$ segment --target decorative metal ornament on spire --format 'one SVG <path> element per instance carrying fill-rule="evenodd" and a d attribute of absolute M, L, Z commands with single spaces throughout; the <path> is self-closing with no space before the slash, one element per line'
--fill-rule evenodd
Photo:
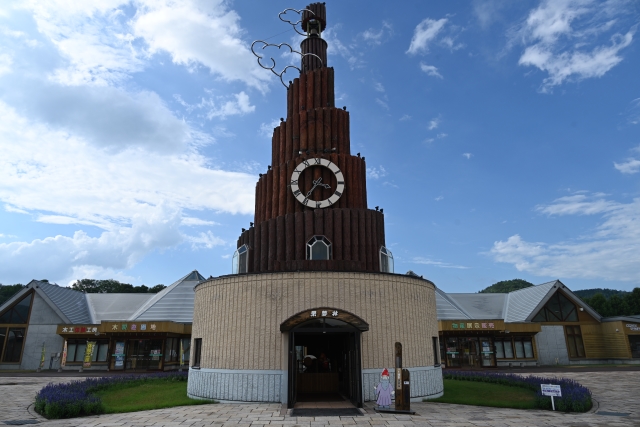
<path fill-rule="evenodd" d="M 291 8 L 288 8 L 278 14 L 279 19 L 284 22 L 290 24 L 297 33 L 308 38 L 320 38 L 322 30 L 326 27 L 326 23 L 320 19 L 315 17 L 315 13 L 308 9 L 299 10 Z M 294 65 L 289 65 L 283 68 L 280 72 L 276 71 L 276 60 L 272 57 L 268 57 L 271 61 L 271 65 L 263 63 L 264 56 L 256 52 L 256 44 L 262 44 L 262 50 L 268 47 L 276 47 L 280 50 L 284 45 L 290 49 L 290 53 L 294 53 L 300 55 L 301 63 L 304 64 L 304 57 L 316 57 L 320 62 L 320 64 L 324 65 L 322 58 L 314 53 L 303 53 L 294 49 L 288 43 L 272 44 L 266 42 L 262 40 L 257 40 L 252 43 L 251 48 L 252 53 L 257 57 L 258 64 L 263 68 L 269 70 L 274 74 L 279 77 L 284 87 L 288 89 L 289 85 L 282 79 L 288 69 L 293 68 L 297 70 L 301 73 L 304 70 Z M 283 17 L 288 11 L 292 11 L 298 14 L 302 18 L 294 22 Z M 297 29 L 297 24 L 301 24 L 302 28 L 306 30 L 306 34 L 301 32 Z"/>
<path fill-rule="evenodd" d="M 294 23 L 287 19 L 283 19 L 282 15 L 287 13 L 287 11 L 293 11 L 300 15 L 305 11 L 315 15 L 313 11 L 306 9 L 299 10 L 291 8 L 288 8 L 278 14 L 279 19 L 284 22 L 289 23 L 297 33 L 303 36 L 308 36 L 308 33 L 302 33 L 295 27 L 299 24 L 303 22 L 302 16 L 298 21 Z"/>

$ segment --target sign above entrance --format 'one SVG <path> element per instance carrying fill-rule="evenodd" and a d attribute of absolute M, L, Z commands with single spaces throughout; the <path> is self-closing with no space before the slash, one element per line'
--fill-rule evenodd
<path fill-rule="evenodd" d="M 98 327 L 94 326 L 77 326 L 73 325 L 75 326 L 62 326 L 60 332 L 61 333 L 74 333 L 79 334 L 90 333 L 94 333 L 98 332 Z"/>
<path fill-rule="evenodd" d="M 504 330 L 505 328 L 504 320 L 498 319 L 488 319 L 484 320 L 476 319 L 471 320 L 463 320 L 441 321 L 442 330 L 453 331 L 491 331 Z"/>
<path fill-rule="evenodd" d="M 111 324 L 111 331 L 119 331 L 142 332 L 149 331 L 153 332 L 156 331 L 157 327 L 155 323 L 149 324 L 144 323 L 138 324 L 134 323 L 128 324 L 130 323 L 123 323 L 119 324 Z"/>
<path fill-rule="evenodd" d="M 319 307 L 303 311 L 292 316 L 280 324 L 280 331 L 285 332 L 290 330 L 302 323 L 315 319 L 321 319 L 323 318 L 340 320 L 353 326 L 361 331 L 366 331 L 370 329 L 368 323 L 356 315 L 346 311 L 331 307 Z"/>
<path fill-rule="evenodd" d="M 142 334 L 165 333 L 191 334 L 191 325 L 187 324 L 170 321 L 131 322 L 127 321 L 108 321 L 92 325 L 70 325 L 66 324 L 58 325 L 56 333 L 60 335 L 108 334 L 121 334 L 138 333 Z"/>
<path fill-rule="evenodd" d="M 323 310 L 319 311 L 313 310 L 310 313 L 310 317 L 325 317 L 329 316 L 334 317 L 338 317 L 339 313 L 337 310 L 327 311 L 329 310 Z"/>

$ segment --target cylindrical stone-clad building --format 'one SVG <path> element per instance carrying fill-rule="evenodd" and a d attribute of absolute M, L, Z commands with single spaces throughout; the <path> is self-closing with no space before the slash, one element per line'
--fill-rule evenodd
<path fill-rule="evenodd" d="M 272 144 L 272 165 L 257 183 L 255 219 L 250 228 L 241 234 L 234 257 L 233 274 L 207 280 L 196 286 L 188 394 L 193 397 L 230 401 L 282 402 L 291 407 L 298 401 L 348 399 L 358 408 L 364 401 L 375 400 L 374 390 L 383 369 L 395 367 L 394 342 L 403 344 L 403 366 L 411 372 L 411 398 L 439 397 L 443 390 L 440 362 L 434 284 L 418 276 L 393 274 L 393 256 L 385 246 L 384 216 L 382 211 L 367 209 L 365 158 L 350 154 L 349 113 L 334 106 L 334 71 L 326 66 L 326 43 L 320 36 L 326 25 L 325 3 L 313 3 L 302 13 L 301 28 L 308 36 L 301 44 L 302 57 L 301 74 L 287 88 L 287 117 L 274 132 Z"/>

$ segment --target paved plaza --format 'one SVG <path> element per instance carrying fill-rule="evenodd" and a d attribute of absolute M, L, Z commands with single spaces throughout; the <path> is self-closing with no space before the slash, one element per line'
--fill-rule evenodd
<path fill-rule="evenodd" d="M 293 417 L 279 404 L 218 404 L 182 407 L 122 414 L 94 416 L 90 417 L 51 421 L 42 418 L 33 411 L 33 400 L 36 392 L 49 382 L 63 382 L 79 378 L 22 376 L 0 377 L 0 426 L 11 420 L 38 420 L 38 425 L 55 426 L 85 426 L 96 427 L 119 426 L 229 426 L 233 425 L 324 426 L 359 425 L 420 426 L 568 426 L 580 427 L 601 426 L 640 426 L 640 370 L 627 371 L 579 372 L 535 374 L 549 376 L 559 376 L 574 379 L 590 388 L 597 403 L 591 412 L 583 414 L 568 414 L 548 411 L 532 410 L 528 411 L 432 403 L 413 403 L 411 408 L 417 412 L 416 416 L 384 415 L 374 413 L 372 402 L 366 403 L 363 416 L 349 417 Z M 603 413 L 628 413 L 628 416 L 603 415 Z"/>

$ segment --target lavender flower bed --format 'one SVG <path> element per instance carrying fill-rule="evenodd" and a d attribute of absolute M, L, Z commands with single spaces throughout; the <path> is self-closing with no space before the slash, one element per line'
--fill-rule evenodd
<path fill-rule="evenodd" d="M 542 396 L 540 384 L 556 384 L 561 386 L 562 397 L 557 397 L 553 399 L 557 410 L 568 412 L 585 412 L 592 408 L 592 402 L 590 390 L 573 380 L 562 378 L 548 378 L 533 376 L 524 376 L 513 374 L 504 374 L 485 372 L 461 371 L 447 371 L 442 375 L 446 379 L 485 382 L 525 388 L 536 392 L 535 407 L 541 409 L 552 409 L 551 398 L 547 396 Z"/>
<path fill-rule="evenodd" d="M 50 383 L 46 386 L 36 395 L 35 410 L 42 415 L 50 419 L 68 418 L 99 414 L 104 413 L 104 408 L 100 399 L 92 394 L 96 391 L 121 387 L 128 387 L 152 381 L 187 381 L 188 372 L 168 372 L 164 373 L 87 378 L 83 380 L 57 384 Z"/>

